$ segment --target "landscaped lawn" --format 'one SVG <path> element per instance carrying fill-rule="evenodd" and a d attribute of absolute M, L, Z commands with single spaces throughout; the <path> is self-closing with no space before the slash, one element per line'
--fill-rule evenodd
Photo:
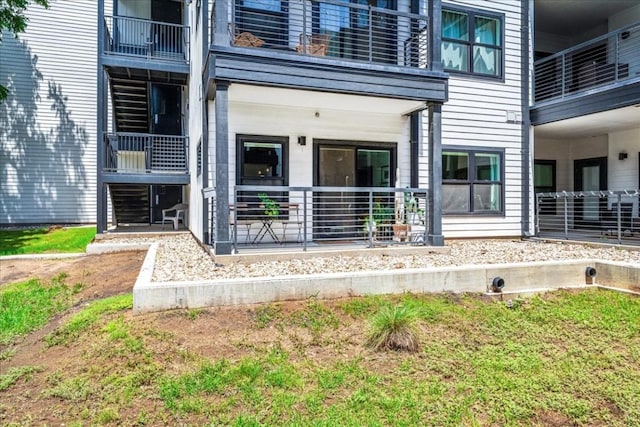
<path fill-rule="evenodd" d="M 0 230 L 0 255 L 27 254 L 50 253 L 69 253 L 84 252 L 88 243 L 92 241 L 96 233 L 96 227 L 77 227 L 49 228 L 40 228 L 13 230 Z"/>
<path fill-rule="evenodd" d="M 132 317 L 130 295 L 113 296 L 78 305 L 73 292 L 67 293 L 68 303 L 82 309 L 70 310 L 39 339 L 45 348 L 0 345 L 0 394 L 0 421 L 11 424 L 30 422 L 73 425 L 97 425 L 374 426 L 378 425 L 427 426 L 557 426 L 576 425 L 637 426 L 640 422 L 640 298 L 600 289 L 577 292 L 563 291 L 508 303 L 487 301 L 476 296 L 454 295 L 412 295 L 354 298 L 331 301 L 311 300 L 231 308 L 179 310 Z M 418 352 L 375 352 L 365 346 L 370 319 L 383 308 L 399 305 L 418 312 Z M 24 288 L 25 300 L 33 297 L 34 283 L 12 288 L 12 304 L 20 304 L 16 291 Z M 61 293 L 51 292 L 51 300 L 59 300 Z M 91 288 L 81 289 L 84 295 L 91 295 Z M 59 282 L 40 286 L 61 286 Z"/>

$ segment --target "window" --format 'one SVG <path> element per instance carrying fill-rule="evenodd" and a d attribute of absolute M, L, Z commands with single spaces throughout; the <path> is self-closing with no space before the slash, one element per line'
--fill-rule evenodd
<path fill-rule="evenodd" d="M 535 160 L 534 165 L 534 185 L 535 193 L 546 192 L 556 192 L 556 160 Z"/>
<path fill-rule="evenodd" d="M 503 68 L 503 16 L 479 11 L 448 9 L 442 9 L 442 60 L 446 71 L 502 78 Z"/>
<path fill-rule="evenodd" d="M 241 185 L 264 186 L 288 186 L 288 137 L 237 135 L 237 183 Z M 239 192 L 237 202 L 248 204 L 249 209 L 242 215 L 258 215 L 264 211 L 260 206 L 262 202 L 259 194 L 265 191 L 250 191 Z M 288 193 L 280 191 L 268 191 L 267 196 L 279 203 L 288 202 Z"/>
<path fill-rule="evenodd" d="M 445 214 L 469 214 L 473 213 L 490 214 L 498 214 L 503 212 L 503 151 L 452 150 L 444 149 L 442 155 L 442 209 Z"/>
<path fill-rule="evenodd" d="M 285 163 L 288 137 L 253 136 L 238 135 L 238 166 L 239 168 L 238 183 L 242 185 L 273 185 L 278 186 L 287 185 L 287 169 Z"/>

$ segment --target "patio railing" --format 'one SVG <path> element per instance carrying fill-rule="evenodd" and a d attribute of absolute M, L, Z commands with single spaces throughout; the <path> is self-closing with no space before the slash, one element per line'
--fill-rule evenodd
<path fill-rule="evenodd" d="M 599 242 L 640 245 L 640 225 L 639 204 L 640 190 L 625 190 L 623 191 L 592 191 L 570 192 L 540 193 L 536 194 L 536 235 L 540 237 Z"/>
<path fill-rule="evenodd" d="M 383 245 L 424 245 L 427 241 L 427 190 L 414 188 L 360 187 L 291 187 L 259 186 L 235 186 L 228 213 L 229 235 L 236 251 L 243 247 L 257 247 L 261 245 L 296 245 L 307 251 L 308 245 L 358 243 L 370 246 Z M 215 242 L 215 220 L 217 207 L 212 196 L 211 201 L 211 240 Z"/>
<path fill-rule="evenodd" d="M 104 54 L 110 54 L 172 61 L 189 62 L 189 27 L 185 25 L 175 24 L 121 16 L 105 16 L 105 33 Z"/>
<path fill-rule="evenodd" d="M 104 143 L 104 172 L 131 173 L 147 173 L 151 172 L 174 173 L 188 173 L 188 138 L 184 136 L 164 135 L 119 132 L 117 133 L 105 134 Z"/>
<path fill-rule="evenodd" d="M 637 78 L 640 71 L 640 22 L 636 24 L 620 29 L 539 60 L 534 63 L 535 79 L 534 99 L 536 103 L 554 99 L 562 99 L 569 96 L 590 91 L 596 88 L 614 83 Z"/>
<path fill-rule="evenodd" d="M 427 16 L 366 5 L 335 0 L 314 0 L 273 2 L 268 0 L 256 0 L 248 1 L 230 0 L 231 20 L 228 24 L 231 45 L 245 47 L 268 49 L 321 57 L 330 57 L 343 60 L 385 64 L 407 67 L 429 68 Z M 215 45 L 215 7 L 211 17 L 211 40 Z"/>

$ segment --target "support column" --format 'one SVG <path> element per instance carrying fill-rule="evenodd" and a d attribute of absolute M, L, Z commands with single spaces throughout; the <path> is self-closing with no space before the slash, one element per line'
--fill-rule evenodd
<path fill-rule="evenodd" d="M 430 104 L 428 109 L 429 119 L 429 130 L 428 134 L 429 148 L 428 152 L 429 158 L 429 167 L 428 222 L 428 243 L 433 246 L 444 246 L 444 239 L 442 232 L 442 151 L 441 145 L 442 125 L 441 121 L 442 109 L 442 104 Z"/>
<path fill-rule="evenodd" d="M 231 83 L 216 81 L 215 98 L 215 111 L 216 139 L 215 143 L 216 161 L 215 185 L 216 191 L 216 215 L 214 251 L 217 255 L 231 254 L 233 245 L 230 239 L 229 232 L 229 170 L 228 147 L 229 143 L 228 120 L 228 90 Z"/>
<path fill-rule="evenodd" d="M 105 33 L 104 28 L 104 0 L 99 0 L 97 5 L 98 11 L 97 44 L 97 84 L 96 151 L 97 184 L 96 187 L 96 221 L 97 233 L 102 233 L 106 231 L 107 225 L 107 191 L 106 186 L 103 182 L 102 174 L 104 165 L 104 136 L 107 126 L 108 99 L 106 91 L 107 85 L 105 73 L 102 62 Z"/>
<path fill-rule="evenodd" d="M 428 4 L 429 32 L 429 41 L 428 45 L 430 48 L 429 55 L 431 70 L 441 72 L 443 71 L 443 65 L 441 55 L 441 46 L 442 40 L 441 31 L 442 13 L 441 0 L 427 0 Z"/>

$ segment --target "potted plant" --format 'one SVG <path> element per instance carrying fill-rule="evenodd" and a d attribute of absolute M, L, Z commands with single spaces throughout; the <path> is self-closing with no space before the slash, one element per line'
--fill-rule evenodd
<path fill-rule="evenodd" d="M 372 211 L 372 215 L 367 215 L 364 219 L 363 230 L 366 235 L 369 235 L 370 231 L 374 238 L 377 234 L 378 226 L 384 224 L 391 222 L 393 212 L 391 208 L 382 204 L 379 200 L 374 205 Z"/>
<path fill-rule="evenodd" d="M 279 216 L 280 212 L 280 205 L 274 200 L 268 197 L 267 193 L 259 193 L 258 196 L 264 209 L 264 213 L 269 217 L 275 217 Z"/>

